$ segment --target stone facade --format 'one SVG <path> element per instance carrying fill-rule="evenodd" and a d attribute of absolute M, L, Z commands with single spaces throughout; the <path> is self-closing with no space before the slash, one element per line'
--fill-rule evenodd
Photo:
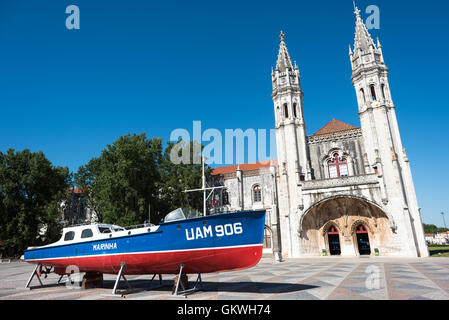
<path fill-rule="evenodd" d="M 292 64 L 282 33 L 276 68 L 272 72 L 272 97 L 274 105 L 277 153 L 278 159 L 269 163 L 249 164 L 213 169 L 213 183 L 226 186 L 226 204 L 222 207 L 227 211 L 263 208 L 267 210 L 266 232 L 267 240 L 266 247 L 274 253 L 277 258 L 313 256 L 335 254 L 351 256 L 365 254 L 389 256 L 426 257 L 428 253 L 408 159 L 402 144 L 388 81 L 388 69 L 385 64 L 380 43 L 375 44 L 360 16 L 360 11 L 356 9 L 356 25 L 354 48 L 350 48 L 350 59 L 352 70 L 352 81 L 356 91 L 361 127 L 355 127 L 334 119 L 313 135 L 307 136 L 303 111 L 303 96 L 298 66 Z"/>

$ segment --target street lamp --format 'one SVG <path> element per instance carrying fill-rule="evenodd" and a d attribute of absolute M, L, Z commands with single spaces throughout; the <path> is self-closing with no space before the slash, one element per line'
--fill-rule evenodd
<path fill-rule="evenodd" d="M 446 225 L 444 217 L 444 212 L 441 212 L 441 214 L 443 218 L 444 225 L 445 229 L 447 228 Z"/>

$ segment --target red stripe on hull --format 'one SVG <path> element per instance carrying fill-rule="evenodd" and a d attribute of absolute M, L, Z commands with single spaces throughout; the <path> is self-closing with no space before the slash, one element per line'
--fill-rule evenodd
<path fill-rule="evenodd" d="M 262 255 L 262 245 L 257 246 L 215 249 L 169 252 L 162 252 L 127 254 L 109 255 L 90 257 L 81 257 L 58 259 L 41 260 L 32 262 L 55 267 L 57 273 L 64 274 L 67 266 L 76 266 L 80 272 L 98 272 L 106 274 L 117 274 L 120 269 L 120 263 L 125 261 L 126 265 L 124 273 L 129 275 L 146 274 L 174 274 L 179 273 L 179 264 L 185 264 L 184 273 L 206 273 L 235 270 L 249 268 L 255 265 L 259 262 Z"/>

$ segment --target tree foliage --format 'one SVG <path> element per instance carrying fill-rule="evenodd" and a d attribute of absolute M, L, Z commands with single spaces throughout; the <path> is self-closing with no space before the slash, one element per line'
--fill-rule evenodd
<path fill-rule="evenodd" d="M 440 233 L 444 232 L 449 231 L 449 229 L 445 228 L 440 228 L 435 225 L 431 224 L 424 224 L 423 222 L 424 233 L 429 234 L 433 234 Z"/>
<path fill-rule="evenodd" d="M 0 153 L 0 251 L 2 256 L 14 256 L 22 254 L 26 247 L 42 244 L 42 238 L 38 236 L 42 233 L 47 241 L 55 241 L 59 234 L 59 223 L 60 218 L 59 203 L 66 197 L 66 190 L 70 187 L 71 178 L 68 168 L 54 167 L 42 152 L 33 153 L 26 149 L 20 152 L 9 149 L 6 154 Z"/>

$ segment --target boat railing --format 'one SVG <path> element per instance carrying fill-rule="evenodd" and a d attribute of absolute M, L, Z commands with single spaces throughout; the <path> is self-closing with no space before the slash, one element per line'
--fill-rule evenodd
<path fill-rule="evenodd" d="M 73 224 L 69 224 L 65 225 L 63 222 L 63 227 L 66 228 L 70 228 L 74 227 L 85 226 L 94 224 L 98 224 L 95 222 L 83 222 L 85 223 Z"/>
<path fill-rule="evenodd" d="M 149 227 L 154 226 L 154 224 L 150 223 L 143 223 L 145 224 L 130 225 L 132 226 L 121 227 L 124 228 L 126 230 L 130 230 L 135 229 Z"/>
<path fill-rule="evenodd" d="M 154 224 L 150 223 L 142 223 L 144 224 L 139 224 L 127 226 L 124 227 L 120 226 L 122 228 L 126 230 L 128 230 L 142 228 L 154 226 Z M 67 226 L 65 226 L 65 228 L 69 228 L 82 226 L 86 226 L 93 225 L 101 224 L 103 223 L 93 222 L 85 222 L 83 223 L 75 224 L 71 224 Z"/>

